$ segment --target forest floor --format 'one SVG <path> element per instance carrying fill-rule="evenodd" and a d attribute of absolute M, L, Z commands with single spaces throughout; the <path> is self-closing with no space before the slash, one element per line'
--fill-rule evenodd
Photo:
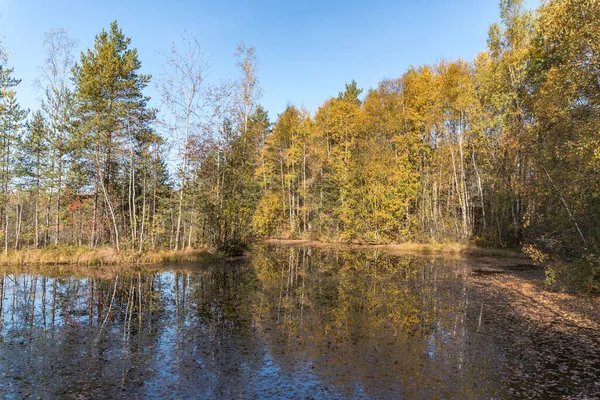
<path fill-rule="evenodd" d="M 531 398 L 545 398 L 541 393 L 561 393 L 560 399 L 599 398 L 600 392 L 600 343 L 600 297 L 587 294 L 562 292 L 559 287 L 546 285 L 544 266 L 493 264 L 478 259 L 468 279 L 473 295 L 472 300 L 481 302 L 481 313 L 489 325 L 502 328 L 483 333 L 498 338 L 502 342 L 509 358 L 514 357 L 528 362 L 514 366 L 516 375 L 537 383 L 532 388 Z"/>
<path fill-rule="evenodd" d="M 502 296 L 505 300 L 501 302 L 494 302 L 493 309 L 503 307 L 511 312 L 522 316 L 546 329 L 556 330 L 565 333 L 586 333 L 595 338 L 595 345 L 600 346 L 600 297 L 594 296 L 588 294 L 566 293 L 544 283 L 544 267 L 507 265 L 503 267 L 495 266 L 489 269 L 475 268 L 469 278 L 472 284 L 496 299 Z"/>

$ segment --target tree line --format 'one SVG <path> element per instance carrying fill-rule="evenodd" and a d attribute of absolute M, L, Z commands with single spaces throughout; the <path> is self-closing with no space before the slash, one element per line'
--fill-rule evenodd
<path fill-rule="evenodd" d="M 263 237 L 302 238 L 371 242 L 433 241 L 467 242 L 485 246 L 515 247 L 525 245 L 542 252 L 596 260 L 600 233 L 599 131 L 600 121 L 600 4 L 593 0 L 547 0 L 535 11 L 525 9 L 521 0 L 500 1 L 500 23 L 490 26 L 487 49 L 472 60 L 443 61 L 410 68 L 397 79 L 385 79 L 364 94 L 354 81 L 312 113 L 291 105 L 272 122 L 261 105 L 256 49 L 240 45 L 236 52 L 240 78 L 208 84 L 201 48 L 194 36 L 186 35 L 182 49 L 172 48 L 157 81 L 162 103 L 160 112 L 150 107 L 144 91 L 153 77 L 140 73 L 141 61 L 116 22 L 96 36 L 95 45 L 75 59 L 72 54 L 76 44 L 61 29 L 45 36 L 46 60 L 39 83 L 44 96 L 40 110 L 28 113 L 20 108 L 14 91 L 19 82 L 5 60 L 0 70 L 1 166 L 0 216 L 4 249 L 57 244 L 91 245 L 109 244 L 119 249 L 171 248 L 175 250 L 203 245 L 224 246 Z"/>
<path fill-rule="evenodd" d="M 56 29 L 45 34 L 44 45 L 46 56 L 37 84 L 42 97 L 40 110 L 22 110 L 16 98 L 16 87 L 21 83 L 8 64 L 7 50 L 0 48 L 0 131 L 2 138 L 0 147 L 2 172 L 0 200 L 1 237 L 5 253 L 23 248 L 68 245 L 95 247 L 108 244 L 118 250 L 171 249 L 223 244 L 229 237 L 224 234 L 214 235 L 201 216 L 205 209 L 193 202 L 201 187 L 194 177 L 209 152 L 216 158 L 218 179 L 213 190 L 222 211 L 226 196 L 241 196 L 243 192 L 224 180 L 232 174 L 229 159 L 235 141 L 250 128 L 250 116 L 260 92 L 257 84 L 255 48 L 239 45 L 236 54 L 241 72 L 240 80 L 222 82 L 218 85 L 208 85 L 205 80 L 206 70 L 199 44 L 192 34 L 183 36 L 183 49 L 172 48 L 165 60 L 158 84 L 163 112 L 149 106 L 149 98 L 145 92 L 153 77 L 140 72 L 142 65 L 136 50 L 116 22 L 96 36 L 94 47 L 82 52 L 78 61 L 73 55 L 77 42 L 69 37 L 65 29 Z"/>
<path fill-rule="evenodd" d="M 258 146 L 254 176 L 258 199 L 248 231 L 263 236 L 332 238 L 367 242 L 428 241 L 472 242 L 485 246 L 515 247 L 534 244 L 540 250 L 570 257 L 597 252 L 600 235 L 599 135 L 600 119 L 600 5 L 597 1 L 549 0 L 536 11 L 526 10 L 519 0 L 500 1 L 501 23 L 490 26 L 487 51 L 480 53 L 473 62 L 457 60 L 410 68 L 399 79 L 385 79 L 362 98 L 355 82 L 346 85 L 345 90 L 325 102 L 314 114 L 293 106 L 287 107 Z"/>

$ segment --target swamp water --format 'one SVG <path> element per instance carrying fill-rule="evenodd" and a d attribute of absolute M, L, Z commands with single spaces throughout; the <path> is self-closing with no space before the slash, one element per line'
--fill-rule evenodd
<path fill-rule="evenodd" d="M 580 376 L 580 382 L 573 382 L 566 371 L 578 368 L 574 361 L 557 359 L 546 360 L 556 343 L 541 343 L 533 356 L 519 347 L 533 333 L 519 329 L 494 308 L 493 300 L 479 293 L 469 282 L 472 271 L 467 261 L 445 261 L 441 258 L 409 256 L 398 257 L 371 251 L 344 251 L 328 249 L 257 246 L 250 260 L 226 265 L 143 268 L 50 268 L 42 270 L 10 269 L 0 272 L 0 398 L 245 398 L 465 398 L 551 398 L 576 395 L 578 383 L 594 388 L 594 376 Z M 599 366 L 598 359 L 591 361 L 592 372 Z M 544 386 L 552 378 L 557 384 Z"/>

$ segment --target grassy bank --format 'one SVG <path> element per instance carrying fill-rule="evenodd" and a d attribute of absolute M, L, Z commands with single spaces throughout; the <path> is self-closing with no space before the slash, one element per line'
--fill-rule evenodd
<path fill-rule="evenodd" d="M 54 265 L 84 265 L 88 266 L 105 265 L 135 265 L 165 263 L 217 262 L 227 258 L 222 254 L 206 249 L 176 251 L 164 250 L 146 250 L 142 252 L 127 250 L 118 252 L 113 248 L 108 246 L 95 248 L 84 246 L 51 246 L 43 248 L 28 248 L 15 251 L 10 251 L 6 254 L 0 252 L 0 265 L 29 265 L 33 266 Z M 526 258 L 525 254 L 516 250 L 493 249 L 481 248 L 457 244 L 421 244 L 413 243 L 391 244 L 366 244 L 333 242 L 306 240 L 288 240 L 270 239 L 262 242 L 267 244 L 293 246 L 332 247 L 351 249 L 376 248 L 391 254 L 416 253 L 436 253 L 460 256 L 478 256 L 501 257 Z"/>
<path fill-rule="evenodd" d="M 310 240 L 267 239 L 262 242 L 266 244 L 293 246 L 334 247 L 353 249 L 373 248 L 382 250 L 392 254 L 415 253 L 436 253 L 460 256 L 493 257 L 530 258 L 518 249 L 500 249 L 484 248 L 460 244 L 430 244 L 410 243 L 388 244 L 372 244 L 354 243 L 334 242 Z"/>
<path fill-rule="evenodd" d="M 61 246 L 52 246 L 38 249 L 30 248 L 0 254 L 0 265 L 85 265 L 89 266 L 100 265 L 135 264 L 176 263 L 209 262 L 221 261 L 224 257 L 207 249 L 175 251 L 163 250 L 148 250 L 141 252 L 128 250 L 117 252 L 113 247 L 102 247 L 94 248 L 83 246 L 79 247 Z"/>

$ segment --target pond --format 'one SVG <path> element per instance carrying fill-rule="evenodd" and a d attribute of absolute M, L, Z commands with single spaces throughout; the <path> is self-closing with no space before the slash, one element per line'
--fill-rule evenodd
<path fill-rule="evenodd" d="M 0 396 L 4 398 L 372 398 L 549 398 L 588 395 L 599 389 L 596 381 L 600 370 L 596 349 L 585 354 L 587 365 L 556 353 L 564 341 L 576 345 L 572 338 L 555 336 L 538 341 L 539 333 L 495 309 L 497 299 L 482 292 L 472 281 L 473 269 L 468 260 L 446 260 L 440 257 L 394 256 L 375 251 L 346 251 L 333 249 L 256 246 L 251 259 L 226 265 L 137 268 L 49 268 L 41 270 L 5 269 L 0 275 Z"/>

